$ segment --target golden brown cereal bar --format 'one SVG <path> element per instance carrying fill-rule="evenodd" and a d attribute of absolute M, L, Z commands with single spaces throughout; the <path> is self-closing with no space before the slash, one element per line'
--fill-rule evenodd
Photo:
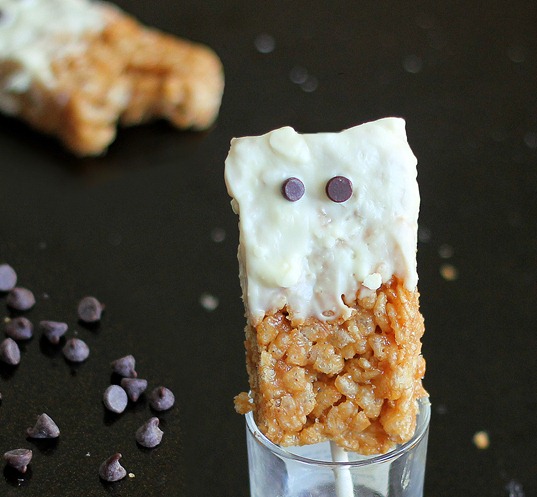
<path fill-rule="evenodd" d="M 239 215 L 239 273 L 247 319 L 246 346 L 251 400 L 245 392 L 235 398 L 238 412 L 252 411 L 259 428 L 272 442 L 285 446 L 311 444 L 327 440 L 343 448 L 365 454 L 379 454 L 413 437 L 419 398 L 427 395 L 421 384 L 425 369 L 420 339 L 424 331 L 417 288 L 416 248 L 419 205 L 416 160 L 408 144 L 403 119 L 385 118 L 335 133 L 301 134 L 287 126 L 259 136 L 233 139 L 226 163 L 225 177 L 234 212 Z"/>
<path fill-rule="evenodd" d="M 81 156 L 102 154 L 115 138 L 117 124 L 131 126 L 159 118 L 166 119 L 178 128 L 205 129 L 213 123 L 219 110 L 224 82 L 221 62 L 214 52 L 205 46 L 171 36 L 145 26 L 110 4 L 97 2 L 89 7 L 97 10 L 104 20 L 101 28 L 80 33 L 53 36 L 64 36 L 66 45 L 73 44 L 73 37 L 79 36 L 77 50 L 58 51 L 59 55 L 51 58 L 48 69 L 50 76 L 47 80 L 34 76 L 22 92 L 16 83 L 24 69 L 16 56 L 0 56 L 0 87 L 4 88 L 0 104 L 3 111 L 21 118 L 39 130 L 58 137 L 69 150 Z"/>
<path fill-rule="evenodd" d="M 310 319 L 296 327 L 292 327 L 285 309 L 265 317 L 259 325 L 246 327 L 247 366 L 252 399 L 245 392 L 236 397 L 236 410 L 242 414 L 254 408 L 255 419 L 261 431 L 273 442 L 285 446 L 311 444 L 331 439 L 348 450 L 364 454 L 374 454 L 386 452 L 395 445 L 410 440 L 415 430 L 417 404 L 416 400 L 427 395 L 421 383 L 425 370 L 420 339 L 424 331 L 423 319 L 419 311 L 419 294 L 408 290 L 395 278 L 377 290 L 375 295 L 347 304 L 354 309 L 350 319 L 326 322 Z"/>

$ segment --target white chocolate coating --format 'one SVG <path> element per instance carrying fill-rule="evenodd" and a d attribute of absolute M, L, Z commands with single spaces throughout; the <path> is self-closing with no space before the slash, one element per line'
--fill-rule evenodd
<path fill-rule="evenodd" d="M 285 127 L 260 136 L 233 139 L 225 166 L 225 180 L 234 211 L 239 215 L 240 238 L 239 247 L 240 278 L 248 321 L 255 325 L 267 314 L 287 306 L 292 321 L 300 322 L 310 317 L 326 320 L 341 316 L 348 317 L 352 311 L 345 303 L 354 300 L 358 292 L 365 293 L 375 290 L 396 275 L 412 291 L 417 285 L 416 257 L 419 196 L 417 181 L 416 160 L 407 142 L 404 120 L 397 118 L 385 118 L 348 129 L 339 133 L 298 134 L 291 127 Z M 335 203 L 328 198 L 325 189 L 327 183 L 333 176 L 344 176 L 352 181 L 353 195 L 344 203 Z M 286 201 L 281 192 L 282 183 L 289 177 L 298 177 L 305 184 L 305 195 L 296 202 Z"/>
<path fill-rule="evenodd" d="M 27 91 L 34 79 L 53 87 L 54 82 L 50 66 L 52 61 L 56 58 L 83 51 L 85 47 L 84 36 L 89 33 L 98 32 L 103 29 L 106 22 L 104 4 L 87 0 L 0 0 L 0 64 L 10 66 L 10 78 L 1 82 L 0 94 L 9 93 L 21 93 Z M 9 113 L 13 113 L 17 109 L 9 109 L 9 98 L 4 106 L 0 98 L 0 108 Z"/>

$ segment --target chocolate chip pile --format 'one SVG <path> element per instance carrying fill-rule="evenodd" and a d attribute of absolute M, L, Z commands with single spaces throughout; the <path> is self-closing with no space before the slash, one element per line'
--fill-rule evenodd
<path fill-rule="evenodd" d="M 121 377 L 120 384 L 110 384 L 104 392 L 102 400 L 106 409 L 113 413 L 120 414 L 124 412 L 130 402 L 137 403 L 148 387 L 148 380 L 137 377 L 135 357 L 129 354 L 111 362 L 112 373 Z M 5 319 L 5 331 L 7 338 L 0 342 L 0 361 L 15 368 L 21 362 L 21 353 L 17 342 L 33 338 L 34 324 L 25 316 L 18 315 L 14 317 Z M 39 322 L 39 328 L 43 335 L 52 345 L 60 347 L 66 360 L 73 363 L 79 363 L 87 360 L 90 354 L 90 349 L 84 341 L 76 337 L 67 338 L 62 347 L 60 343 L 68 330 L 67 322 L 44 320 Z M 0 293 L 6 293 L 6 306 L 17 313 L 23 313 L 34 307 L 36 303 L 35 295 L 28 289 L 17 285 L 17 273 L 9 264 L 0 264 Z M 135 431 L 134 438 L 141 447 L 154 448 L 160 444 L 164 433 L 159 427 L 159 418 L 153 416 Z M 60 437 L 60 429 L 51 417 L 46 413 L 42 413 L 37 418 L 34 426 L 27 429 L 26 434 L 29 439 L 52 439 Z M 79 301 L 77 311 L 78 319 L 87 325 L 99 322 L 105 307 L 99 300 L 92 296 L 86 296 Z M 122 456 L 118 451 L 105 460 L 100 466 L 98 472 L 101 479 L 108 482 L 113 482 L 123 479 L 127 473 L 125 469 L 119 462 Z M 32 450 L 25 448 L 15 448 L 4 453 L 4 459 L 7 465 L 22 474 L 26 473 L 33 456 Z M 164 411 L 172 408 L 175 402 L 175 397 L 171 390 L 163 386 L 157 386 L 148 395 L 149 406 L 155 411 Z"/>

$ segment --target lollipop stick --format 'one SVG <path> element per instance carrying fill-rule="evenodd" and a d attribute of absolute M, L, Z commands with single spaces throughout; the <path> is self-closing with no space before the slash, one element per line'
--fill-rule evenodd
<path fill-rule="evenodd" d="M 334 469 L 336 492 L 336 497 L 354 497 L 354 490 L 351 473 L 348 467 L 337 467 Z M 338 446 L 335 442 L 331 441 L 330 445 L 332 460 L 335 462 L 349 462 L 348 454 L 345 450 Z"/>

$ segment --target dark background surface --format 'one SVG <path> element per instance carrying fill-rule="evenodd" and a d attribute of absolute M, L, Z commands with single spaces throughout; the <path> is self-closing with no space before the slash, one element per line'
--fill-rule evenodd
<path fill-rule="evenodd" d="M 288 124 L 302 132 L 333 131 L 392 114 L 406 118 L 409 141 L 417 157 L 421 195 L 419 263 L 421 301 L 427 327 L 423 350 L 429 365 L 425 382 L 433 404 L 425 496 L 537 496 L 537 328 L 535 318 L 537 279 L 536 187 L 537 183 L 537 4 L 533 1 L 489 2 L 322 2 L 170 1 L 148 2 L 123 0 L 117 3 L 150 25 L 212 46 L 222 58 L 226 73 L 226 87 L 220 118 L 208 133 L 180 133 L 163 123 L 122 130 L 106 156 L 96 159 L 76 160 L 57 145 L 10 118 L 0 118 L 0 261 L 8 262 L 18 271 L 20 284 L 34 290 L 38 301 L 28 318 L 63 320 L 92 347 L 89 360 L 75 369 L 36 336 L 22 347 L 23 358 L 18 368 L 0 367 L 0 452 L 22 446 L 35 450 L 30 473 L 20 480 L 7 470 L 0 484 L 1 496 L 248 496 L 248 483 L 243 419 L 233 411 L 232 396 L 247 388 L 242 340 L 244 319 L 235 257 L 238 233 L 223 181 L 223 165 L 231 137 L 264 132 Z M 176 393 L 176 407 L 160 416 L 165 434 L 162 445 L 152 451 L 141 450 L 134 441 L 134 431 L 152 414 L 145 400 L 118 416 L 106 415 L 100 398 L 110 379 L 109 361 L 128 353 L 136 355 L 138 372 L 153 387 L 163 383 Z M 58 444 L 38 444 L 25 439 L 25 430 L 42 411 L 51 415 L 63 431 Z M 108 304 L 99 328 L 90 330 L 76 323 L 76 303 L 90 293 Z M 136 476 L 113 485 L 101 484 L 97 472 L 102 459 L 119 450 L 126 468 Z M 262 33 L 273 37 L 274 50 L 262 54 L 255 45 Z M 490 435 L 490 447 L 479 450 L 471 437 L 483 429 Z M 199 302 L 204 293 L 218 298 L 218 307 L 210 312 Z M 301 85 L 291 79 L 303 67 L 310 77 Z M 4 296 L 0 296 L 0 319 L 8 315 Z"/>

